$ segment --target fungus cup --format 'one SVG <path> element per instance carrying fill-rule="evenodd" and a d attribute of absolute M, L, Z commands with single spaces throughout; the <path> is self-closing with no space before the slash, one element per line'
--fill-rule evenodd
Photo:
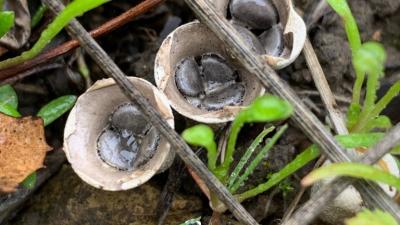
<path fill-rule="evenodd" d="M 143 184 L 156 174 L 166 170 L 172 163 L 174 154 L 167 141 L 156 132 L 154 127 L 146 125 L 141 121 L 137 123 L 129 123 L 135 119 L 145 120 L 138 110 L 132 114 L 126 114 L 126 108 L 130 103 L 112 79 L 105 79 L 97 82 L 85 93 L 79 97 L 67 120 L 64 135 L 64 148 L 67 158 L 75 172 L 87 183 L 97 188 L 113 191 L 131 189 Z M 130 81 L 135 85 L 168 122 L 170 126 L 174 126 L 173 114 L 166 98 L 158 89 L 148 82 L 139 78 L 129 77 Z M 119 147 L 125 144 L 120 152 L 108 153 L 113 156 L 107 159 L 108 155 L 100 155 L 99 149 L 104 137 L 104 132 L 115 132 L 109 137 L 117 137 Z M 135 134 L 143 131 L 144 133 L 136 136 L 131 135 L 122 143 L 125 134 L 131 132 Z M 137 125 L 141 127 L 121 127 L 122 120 L 127 120 L 125 126 Z M 117 128 L 109 129 L 111 125 Z M 120 161 L 126 157 L 130 159 Z M 132 153 L 131 148 L 137 152 Z M 134 130 L 138 128 L 142 131 Z M 134 145 L 138 148 L 130 147 Z M 111 147 L 108 149 L 116 149 Z"/>
<path fill-rule="evenodd" d="M 266 51 L 261 57 L 274 69 L 281 69 L 291 64 L 298 57 L 302 50 L 306 39 L 306 27 L 304 22 L 300 15 L 296 12 L 291 0 L 215 0 L 214 4 L 222 13 L 225 17 L 231 17 L 231 22 L 258 32 L 262 31 L 258 38 Z M 279 39 L 282 38 L 283 44 Z M 277 51 L 280 47 L 282 49 Z"/>
<path fill-rule="evenodd" d="M 172 107 L 181 114 L 193 120 L 205 123 L 220 123 L 232 121 L 237 113 L 246 105 L 250 104 L 254 99 L 264 93 L 264 89 L 260 82 L 253 76 L 235 59 L 231 55 L 223 45 L 223 43 L 204 25 L 198 22 L 192 22 L 179 27 L 166 38 L 160 48 L 155 61 L 155 80 L 158 87 L 168 98 Z M 195 86 L 187 82 L 193 82 L 194 78 L 199 75 L 204 79 L 216 79 L 216 82 L 211 82 L 208 88 L 215 89 L 210 91 L 209 98 L 204 100 L 206 107 L 197 107 L 193 101 L 188 98 L 192 93 L 196 94 Z M 189 72 L 182 71 L 183 76 L 190 77 L 185 83 L 193 88 L 185 92 L 181 90 L 176 86 L 188 87 L 176 81 L 177 71 L 182 70 L 179 66 L 184 65 L 188 67 L 195 64 L 202 73 L 192 77 L 193 71 Z M 212 94 L 217 94 L 216 98 L 220 98 L 227 104 L 215 103 L 206 100 L 213 98 Z M 219 72 L 214 75 L 206 76 L 207 68 L 211 68 L 212 72 L 224 67 L 223 72 Z M 235 95 L 244 89 L 244 93 L 239 102 L 230 100 L 240 98 Z M 201 91 L 207 93 L 207 87 L 200 87 Z M 228 92 L 232 92 L 232 96 L 226 96 Z M 214 109 L 207 109 L 208 106 Z M 214 83 L 217 87 L 212 87 Z M 232 78 L 228 77 L 232 74 Z M 218 68 L 215 67 L 217 63 Z"/>

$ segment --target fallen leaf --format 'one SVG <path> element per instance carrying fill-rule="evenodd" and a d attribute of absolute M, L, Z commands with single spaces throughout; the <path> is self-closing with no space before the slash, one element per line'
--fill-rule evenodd
<path fill-rule="evenodd" d="M 41 118 L 33 117 L 14 118 L 0 113 L 0 192 L 11 192 L 30 174 L 43 166 L 43 162 L 46 154 L 50 149 L 45 140 L 43 121 Z"/>

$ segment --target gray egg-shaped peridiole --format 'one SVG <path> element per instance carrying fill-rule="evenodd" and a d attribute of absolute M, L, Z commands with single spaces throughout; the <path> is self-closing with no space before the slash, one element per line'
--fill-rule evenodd
<path fill-rule="evenodd" d="M 277 11 L 275 7 L 270 0 L 231 0 L 230 7 L 229 7 L 231 15 L 233 19 L 238 21 L 252 29 L 260 29 L 262 30 L 267 29 L 278 22 L 279 19 Z"/>
<path fill-rule="evenodd" d="M 212 111 L 221 109 L 227 106 L 241 105 L 245 93 L 245 89 L 236 70 L 231 67 L 221 55 L 214 53 L 205 53 L 200 56 L 185 58 L 178 63 L 175 75 L 175 81 L 179 91 L 187 100 L 191 104 L 196 107 Z M 196 91 L 197 95 L 189 95 L 183 87 L 190 87 L 190 91 L 194 88 L 202 87 L 202 89 L 197 89 Z M 187 76 L 182 76 L 181 74 L 183 66 L 185 69 Z M 198 64 L 194 58 L 198 58 Z M 192 74 L 198 76 L 193 78 Z"/>
<path fill-rule="evenodd" d="M 259 37 L 259 39 L 261 43 L 264 48 L 264 51 L 268 54 L 274 56 L 278 56 L 282 54 L 284 47 L 284 43 L 283 30 L 281 26 L 282 25 L 277 24 L 262 33 Z"/>
<path fill-rule="evenodd" d="M 97 149 L 99 156 L 104 162 L 120 170 L 132 170 L 149 160 L 157 147 L 159 136 L 157 131 L 149 124 L 136 105 L 129 103 L 124 103 L 115 109 L 110 116 L 110 122 L 98 138 Z M 150 128 L 152 132 L 149 132 Z"/>
<path fill-rule="evenodd" d="M 110 122 L 112 126 L 121 130 L 126 129 L 124 130 L 129 130 L 131 133 L 132 131 L 134 135 L 141 135 L 145 133 L 150 127 L 151 126 L 144 116 L 138 108 L 138 107 L 130 103 L 125 103 L 117 107 L 111 115 L 110 118 Z"/>
<path fill-rule="evenodd" d="M 176 83 L 177 87 L 184 95 L 189 96 L 198 96 L 204 89 L 203 84 L 201 80 L 200 73 L 200 69 L 196 62 L 194 58 L 184 58 L 178 65 L 176 71 Z"/>

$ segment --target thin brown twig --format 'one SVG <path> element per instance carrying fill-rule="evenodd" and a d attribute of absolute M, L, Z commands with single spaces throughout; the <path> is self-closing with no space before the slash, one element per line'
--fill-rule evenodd
<path fill-rule="evenodd" d="M 28 60 L 19 65 L 4 69 L 0 71 L 0 80 L 3 80 L 9 78 L 29 69 L 41 64 L 48 62 L 49 60 L 65 54 L 69 52 L 78 47 L 79 47 L 80 43 L 77 39 L 73 39 L 62 44 L 57 47 L 45 52 L 30 60 Z M 94 39 L 108 33 L 130 22 L 139 16 L 149 11 L 164 1 L 165 0 L 146 0 L 137 5 L 133 7 L 127 11 L 103 24 L 99 27 L 89 32 Z"/>

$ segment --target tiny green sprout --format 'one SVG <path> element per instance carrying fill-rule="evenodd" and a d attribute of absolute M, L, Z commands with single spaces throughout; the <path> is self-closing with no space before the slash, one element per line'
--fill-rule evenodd
<path fill-rule="evenodd" d="M 360 212 L 354 217 L 346 220 L 345 223 L 347 225 L 399 225 L 396 220 L 393 216 L 386 212 L 381 211 L 377 209 L 377 210 L 372 211 L 365 209 L 364 210 Z"/>
<path fill-rule="evenodd" d="M 326 178 L 338 176 L 348 176 L 358 178 L 362 178 L 368 180 L 384 183 L 394 187 L 398 190 L 400 190 L 400 178 L 373 166 L 359 163 L 342 162 L 344 163 L 336 163 L 325 166 L 314 170 L 304 178 L 301 182 L 303 186 L 309 186 L 316 182 Z"/>
<path fill-rule="evenodd" d="M 67 6 L 41 34 L 39 39 L 31 49 L 23 53 L 19 56 L 5 60 L 0 62 L 0 69 L 5 69 L 5 68 L 19 64 L 38 55 L 44 48 L 71 20 L 80 15 L 109 1 L 110 0 L 75 0 Z"/>
<path fill-rule="evenodd" d="M 182 134 L 183 139 L 187 142 L 192 145 L 199 146 L 206 148 L 206 149 L 208 153 L 208 168 L 215 174 L 216 165 L 217 157 L 217 146 L 214 140 L 214 134 L 213 130 L 209 127 L 205 125 L 200 124 L 190 128 L 186 129 Z"/>
<path fill-rule="evenodd" d="M 14 25 L 14 21 L 15 17 L 14 12 L 10 11 L 0 11 L 0 38 L 4 36 Z"/>
<path fill-rule="evenodd" d="M 41 117 L 42 118 L 44 122 L 44 126 L 46 126 L 50 124 L 61 116 L 66 112 L 70 110 L 74 105 L 76 101 L 76 96 L 70 95 L 66 96 L 63 96 L 53 100 L 41 108 L 37 114 L 37 116 Z"/>

